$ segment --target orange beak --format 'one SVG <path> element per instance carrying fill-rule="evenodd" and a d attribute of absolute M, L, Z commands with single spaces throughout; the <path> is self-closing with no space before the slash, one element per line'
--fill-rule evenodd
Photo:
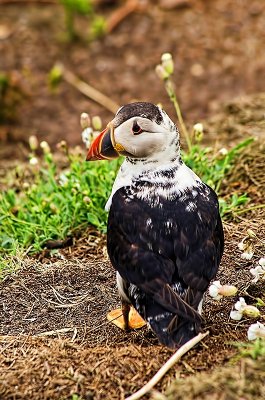
<path fill-rule="evenodd" d="M 113 127 L 108 127 L 102 131 L 93 141 L 87 154 L 86 161 L 106 160 L 110 160 L 119 157 L 119 154 L 115 149 L 113 145 L 113 138 L 112 140 L 113 132 Z"/>

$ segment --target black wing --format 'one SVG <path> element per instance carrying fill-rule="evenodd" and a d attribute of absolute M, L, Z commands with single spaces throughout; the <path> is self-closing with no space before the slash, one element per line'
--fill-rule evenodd
<path fill-rule="evenodd" d="M 197 308 L 210 281 L 216 274 L 223 250 L 223 234 L 216 194 L 204 184 L 195 199 L 186 191 L 185 201 L 176 200 L 172 201 L 163 200 L 159 207 L 152 207 L 145 201 L 131 198 L 127 193 L 126 188 L 119 189 L 114 195 L 108 221 L 108 237 L 107 242 L 109 255 L 113 265 L 125 281 L 132 285 L 128 293 L 133 304 L 156 332 L 161 341 L 172 346 L 159 335 L 161 328 L 168 328 L 166 336 L 174 336 L 175 332 L 180 330 L 181 325 L 192 322 L 191 337 L 200 329 L 201 319 Z M 173 343 L 181 339 L 173 338 Z M 166 314 L 166 318 L 161 317 Z M 206 196 L 204 190 L 208 193 Z"/>

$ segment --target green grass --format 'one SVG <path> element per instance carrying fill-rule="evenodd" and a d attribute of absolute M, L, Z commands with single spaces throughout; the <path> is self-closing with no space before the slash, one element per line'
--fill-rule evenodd
<path fill-rule="evenodd" d="M 28 249 L 30 253 L 38 252 L 44 247 L 47 240 L 62 239 L 74 233 L 77 229 L 81 230 L 86 228 L 89 224 L 93 225 L 102 232 L 106 231 L 107 214 L 104 209 L 107 200 L 110 194 L 114 179 L 122 159 L 109 162 L 102 161 L 90 163 L 84 162 L 84 155 L 76 154 L 68 154 L 67 165 L 63 169 L 56 163 L 52 152 L 44 153 L 42 160 L 36 165 L 28 165 L 29 170 L 27 174 L 23 173 L 18 177 L 18 170 L 9 183 L 10 187 L 3 191 L 0 197 L 0 244 L 1 252 L 15 254 L 18 248 Z M 238 153 L 250 143 L 249 139 L 231 150 L 225 155 L 214 156 L 210 149 L 201 147 L 198 143 L 191 147 L 192 151 L 184 154 L 184 161 L 209 184 L 221 194 L 222 180 L 232 167 Z M 239 196 L 234 194 L 227 200 L 220 199 L 222 215 L 228 215 L 238 208 L 248 200 L 247 195 Z M 25 183 L 24 178 L 31 181 Z"/>
<path fill-rule="evenodd" d="M 238 155 L 253 142 L 254 138 L 248 138 L 227 151 L 227 153 L 223 154 L 218 151 L 215 151 L 211 148 L 202 146 L 199 141 L 193 141 L 189 149 L 183 153 L 183 159 L 185 162 L 201 179 L 215 190 L 219 196 L 219 201 L 221 217 L 230 216 L 237 212 L 243 206 L 249 201 L 249 199 L 246 193 L 240 194 L 235 193 L 225 198 L 222 198 L 223 188 L 223 182 L 226 176 L 231 173 L 233 166 L 236 162 Z"/>
<path fill-rule="evenodd" d="M 29 253 L 41 251 L 47 240 L 54 239 L 62 239 L 71 234 L 77 229 L 85 229 L 90 223 L 104 232 L 106 228 L 107 214 L 104 209 L 105 204 L 110 192 L 120 161 L 116 160 L 109 163 L 102 162 L 86 163 L 81 155 L 69 156 L 67 169 L 62 171 L 55 162 L 53 155 L 45 154 L 41 166 L 35 165 L 31 167 L 33 175 L 32 181 L 26 189 L 19 190 L 13 182 L 13 186 L 5 191 L 0 196 L 0 247 L 2 252 L 16 253 L 17 248 L 30 248 Z"/>
<path fill-rule="evenodd" d="M 8 269 L 9 260 L 7 255 L 13 255 L 26 250 L 28 254 L 39 252 L 48 240 L 63 239 L 70 235 L 75 235 L 77 230 L 84 230 L 89 224 L 93 225 L 102 232 L 106 231 L 107 214 L 104 209 L 107 200 L 110 194 L 114 179 L 122 160 L 120 159 L 109 162 L 102 161 L 90 163 L 84 162 L 84 155 L 74 151 L 70 151 L 65 144 L 61 147 L 65 158 L 63 168 L 51 152 L 48 145 L 42 146 L 43 154 L 36 164 L 30 163 L 25 171 L 18 168 L 10 175 L 0 196 L 0 269 Z M 246 194 L 232 194 L 222 198 L 224 178 L 230 173 L 237 159 L 238 154 L 251 143 L 252 139 L 245 140 L 225 153 L 201 145 L 202 131 L 190 133 L 186 129 L 170 77 L 174 68 L 169 54 L 161 67 L 167 68 L 167 72 L 162 74 L 168 94 L 175 107 L 182 133 L 186 140 L 188 149 L 183 155 L 184 162 L 220 195 L 220 209 L 222 217 L 228 217 L 235 214 L 249 201 Z M 37 143 L 31 145 L 32 152 L 29 156 L 32 162 L 36 157 Z M 68 6 L 73 3 L 66 1 Z"/>
<path fill-rule="evenodd" d="M 249 357 L 255 360 L 261 357 L 265 356 L 265 339 L 263 339 L 259 338 L 255 340 L 250 342 L 244 343 L 243 342 L 239 343 L 233 343 L 233 344 L 238 350 L 238 352 L 235 357 L 232 358 L 232 363 L 239 360 L 239 359 Z"/>

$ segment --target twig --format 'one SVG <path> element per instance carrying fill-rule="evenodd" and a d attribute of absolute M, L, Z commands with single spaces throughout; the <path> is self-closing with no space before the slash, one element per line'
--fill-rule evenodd
<path fill-rule="evenodd" d="M 209 330 L 205 333 L 200 333 L 195 337 L 186 343 L 176 351 L 173 355 L 160 369 L 146 385 L 145 385 L 138 391 L 132 395 L 126 398 L 125 400 L 137 400 L 139 399 L 150 391 L 160 380 L 179 359 L 199 342 L 209 334 Z"/>
<path fill-rule="evenodd" d="M 127 0 L 127 2 L 119 8 L 112 13 L 112 14 L 107 21 L 107 26 L 106 30 L 108 34 L 109 33 L 113 31 L 125 18 L 135 11 L 140 8 L 139 0 Z"/>
<path fill-rule="evenodd" d="M 60 333 L 67 333 L 73 331 L 74 331 L 74 334 L 77 328 L 75 327 L 73 327 L 69 328 L 65 328 L 54 330 L 48 331 L 34 335 L 36 337 L 48 336 L 52 336 Z"/>
<path fill-rule="evenodd" d="M 109 98 L 85 82 L 81 80 L 75 75 L 70 71 L 64 68 L 63 64 L 58 64 L 58 68 L 61 68 L 62 74 L 65 80 L 86 96 L 92 100 L 96 102 L 113 113 L 117 113 L 116 112 L 120 106 Z"/>

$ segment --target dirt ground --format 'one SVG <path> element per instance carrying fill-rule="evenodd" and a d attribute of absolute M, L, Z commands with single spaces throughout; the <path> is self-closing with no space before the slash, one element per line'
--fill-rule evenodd
<path fill-rule="evenodd" d="M 47 87 L 47 75 L 56 60 L 63 61 L 65 66 L 120 104 L 136 99 L 163 103 L 166 109 L 173 115 L 171 106 L 154 74 L 154 66 L 158 63 L 162 52 L 172 51 L 176 64 L 175 80 L 182 108 L 189 124 L 207 117 L 205 143 L 219 142 L 224 147 L 253 134 L 259 140 L 242 158 L 225 183 L 228 192 L 242 190 L 251 194 L 251 207 L 264 203 L 264 121 L 265 95 L 244 96 L 241 100 L 232 100 L 235 96 L 265 91 L 264 52 L 264 2 L 241 0 L 219 0 L 212 2 L 206 1 L 190 2 L 190 6 L 164 11 L 155 3 L 147 11 L 133 14 L 123 21 L 111 35 L 88 44 L 81 42 L 67 44 L 60 39 L 64 19 L 58 6 L 0 6 L 0 27 L 5 26 L 11 31 L 7 38 L 0 40 L 0 70 L 11 71 L 16 82 L 23 90 L 25 97 L 18 108 L 17 120 L 0 125 L 0 174 L 4 172 L 12 158 L 25 158 L 27 154 L 24 144 L 29 135 L 33 134 L 54 144 L 64 138 L 73 145 L 80 144 L 79 113 L 85 110 L 102 116 L 106 123 L 113 115 L 87 99 L 66 83 L 62 84 L 56 93 L 52 93 Z M 47 251 L 35 258 L 14 258 L 14 272 L 6 277 L 0 284 L 0 399 L 66 400 L 77 394 L 85 400 L 123 399 L 146 383 L 170 356 L 173 352 L 160 346 L 148 328 L 125 333 L 106 321 L 106 313 L 119 305 L 114 273 L 106 254 L 105 237 L 90 229 L 70 247 L 49 255 Z M 244 340 L 251 320 L 230 321 L 229 313 L 237 297 L 216 302 L 207 297 L 204 306 L 204 330 L 210 330 L 210 335 L 194 349 L 161 380 L 155 389 L 165 391 L 175 378 L 197 379 L 196 383 L 183 383 L 192 390 L 202 379 L 198 373 L 205 373 L 203 380 L 215 381 L 211 374 L 217 367 L 225 365 L 235 354 L 234 342 Z M 236 222 L 225 222 L 225 251 L 218 277 L 223 282 L 236 285 L 249 304 L 255 304 L 253 297 L 265 297 L 263 284 L 250 285 L 251 277 L 249 271 L 264 254 L 265 216 L 263 208 L 239 216 Z M 258 235 L 253 241 L 255 252 L 252 261 L 241 260 L 238 245 L 250 227 Z M 219 389 L 217 380 L 210 399 L 239 399 L 242 393 L 236 392 L 235 397 L 226 396 Z M 101 9 L 107 16 L 113 11 L 113 7 Z M 223 101 L 227 104 L 216 113 L 218 104 Z M 242 368 L 250 368 L 248 364 L 237 367 L 242 377 Z M 252 400 L 251 394 L 244 393 L 244 399 Z M 202 399 L 204 395 L 200 392 L 197 398 Z M 260 321 L 265 322 L 264 313 Z"/>
<path fill-rule="evenodd" d="M 146 328 L 125 333 L 106 320 L 106 313 L 119 305 L 114 271 L 107 258 L 105 238 L 91 228 L 70 247 L 50 253 L 45 251 L 34 259 L 20 256 L 14 259 L 14 272 L 6 276 L 0 284 L 0 373 L 0 399 L 71 399 L 73 394 L 78 394 L 83 399 L 123 399 L 146 383 L 171 355 L 172 351 L 160 346 L 151 331 Z M 237 351 L 233 343 L 246 340 L 247 329 L 253 321 L 249 319 L 237 322 L 229 319 L 229 313 L 238 296 L 244 296 L 248 304 L 255 304 L 255 297 L 264 298 L 264 283 L 252 285 L 249 271 L 264 254 L 265 218 L 264 209 L 258 209 L 239 216 L 236 222 L 224 222 L 225 238 L 225 250 L 218 276 L 221 282 L 236 285 L 239 291 L 237 296 L 217 302 L 207 297 L 204 306 L 204 331 L 209 330 L 210 334 L 161 380 L 155 389 L 165 391 L 173 380 L 194 376 L 186 382 L 191 388 L 191 393 L 200 393 L 190 399 L 200 398 L 203 388 L 217 398 L 238 399 L 239 394 L 245 392 L 240 384 L 233 392 L 235 397 L 228 396 L 231 390 L 227 389 L 228 397 L 224 397 L 217 384 L 212 385 L 212 380 L 224 375 L 213 371 L 231 361 Z M 240 187 L 245 189 L 253 197 L 250 206 L 257 206 L 263 202 L 265 194 L 264 175 L 260 169 L 265 163 L 264 144 L 258 141 L 242 155 L 234 172 L 227 180 L 227 191 L 236 190 L 240 178 Z M 241 259 L 238 244 L 247 234 L 247 229 L 252 229 L 258 236 L 253 239 L 254 257 L 249 261 Z M 254 397 L 246 390 L 244 400 L 263 398 L 258 396 Z M 203 375 L 204 386 L 199 385 L 201 372 L 218 375 Z M 263 386 L 257 381 L 257 394 Z M 249 370 L 249 376 L 256 371 L 257 367 Z M 169 398 L 175 390 L 171 388 L 168 393 Z M 265 323 L 265 317 L 263 312 L 260 321 Z M 237 378 L 233 376 L 228 382 Z"/>
<path fill-rule="evenodd" d="M 73 247 L 60 251 L 60 258 L 24 259 L 20 271 L 7 276 L 0 285 L 0 304 L 1 308 L 0 331 L 0 369 L 1 373 L 0 388 L 0 399 L 70 399 L 72 394 L 77 393 L 84 399 L 123 399 L 146 383 L 171 355 L 172 351 L 160 346 L 151 332 L 146 328 L 126 333 L 106 321 L 106 313 L 119 305 L 114 272 L 106 256 L 105 240 L 89 230 L 84 237 L 77 240 Z M 232 358 L 236 351 L 232 343 L 246 340 L 246 331 L 252 320 L 245 320 L 236 322 L 229 319 L 229 313 L 236 298 L 227 299 L 217 302 L 207 297 L 204 306 L 205 330 L 209 330 L 210 334 L 204 341 L 186 355 L 184 359 L 167 374 L 157 386 L 157 390 L 165 390 L 175 377 L 181 378 L 220 367 Z M 248 303 L 255 303 L 253 297 L 264 297 L 264 284 L 251 285 L 249 270 L 264 253 L 264 246 L 260 241 L 265 237 L 264 212 L 239 223 L 224 223 L 226 241 L 225 252 L 218 276 L 222 282 L 236 285 L 239 289 L 238 295 L 243 295 Z M 251 261 L 242 261 L 237 245 L 243 238 L 250 227 L 258 235 L 254 240 L 255 256 Z M 95 244 L 95 238 L 98 242 L 96 248 L 90 243 Z M 264 316 L 259 319 L 265 322 Z"/>

